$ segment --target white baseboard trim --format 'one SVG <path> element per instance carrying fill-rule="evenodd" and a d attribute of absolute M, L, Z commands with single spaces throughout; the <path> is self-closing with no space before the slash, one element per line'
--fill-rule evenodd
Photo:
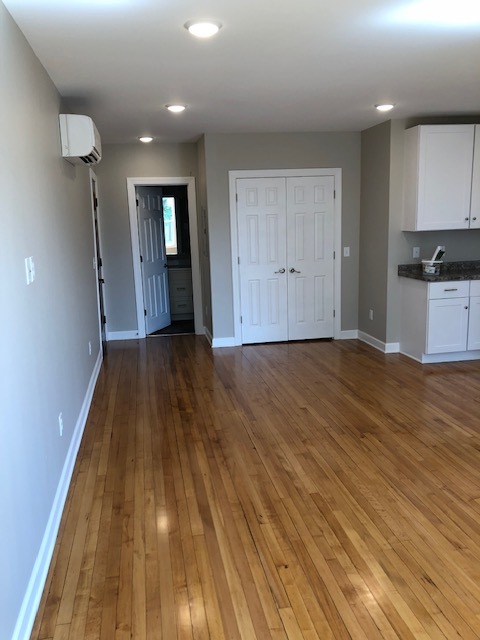
<path fill-rule="evenodd" d="M 133 330 L 131 331 L 127 331 L 107 332 L 106 337 L 107 341 L 120 340 L 127 340 L 138 339 L 139 335 L 137 330 Z"/>
<path fill-rule="evenodd" d="M 372 336 L 361 331 L 358 331 L 358 339 L 366 343 L 382 352 L 387 354 L 400 352 L 400 343 L 387 343 L 383 342 Z"/>
<path fill-rule="evenodd" d="M 471 350 L 473 351 L 432 354 L 422 354 L 421 359 L 413 358 L 424 364 L 447 362 L 456 362 L 478 360 L 480 359 L 480 350 Z"/>
<path fill-rule="evenodd" d="M 340 335 L 335 339 L 345 340 L 354 339 L 358 339 L 358 330 L 345 330 L 340 332 Z"/>
<path fill-rule="evenodd" d="M 89 383 L 76 424 L 64 464 L 50 514 L 40 547 L 22 603 L 13 635 L 11 640 L 24 640 L 30 637 L 49 569 L 68 491 L 78 451 L 86 423 L 103 357 L 102 351 L 100 349 Z"/>
<path fill-rule="evenodd" d="M 227 338 L 212 338 L 212 343 L 211 341 L 212 348 L 216 348 L 227 347 L 237 346 L 234 337 L 229 337 Z"/>

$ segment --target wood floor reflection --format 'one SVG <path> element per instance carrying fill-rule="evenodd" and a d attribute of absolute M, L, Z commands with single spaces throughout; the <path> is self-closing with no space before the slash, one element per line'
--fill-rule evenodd
<path fill-rule="evenodd" d="M 478 362 L 422 366 L 400 355 L 385 355 L 357 341 L 278 344 L 212 350 L 203 337 L 177 336 L 163 339 L 110 343 L 79 453 L 50 572 L 32 636 L 32 640 L 208 640 L 279 640 L 480 639 L 480 367 Z"/>

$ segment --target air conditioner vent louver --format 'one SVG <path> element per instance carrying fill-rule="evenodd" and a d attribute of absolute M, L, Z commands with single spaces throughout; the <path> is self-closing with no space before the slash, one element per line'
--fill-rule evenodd
<path fill-rule="evenodd" d="M 90 155 L 80 157 L 80 160 L 86 164 L 95 164 L 99 162 L 101 158 L 101 156 L 98 151 L 95 147 Z"/>
<path fill-rule="evenodd" d="M 62 149 L 62 156 L 72 163 L 83 163 L 89 165 L 98 163 L 101 159 L 101 142 L 99 134 L 91 118 L 87 116 L 74 114 L 60 114 L 59 118 L 60 126 Z"/>

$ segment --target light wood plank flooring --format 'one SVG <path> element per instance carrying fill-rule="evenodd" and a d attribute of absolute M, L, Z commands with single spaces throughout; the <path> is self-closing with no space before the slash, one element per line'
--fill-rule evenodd
<path fill-rule="evenodd" d="M 385 355 L 357 341 L 279 344 L 212 350 L 202 337 L 182 336 L 110 344 L 76 465 L 49 577 L 32 636 L 32 640 L 208 640 L 283 640 L 480 639 L 480 362 L 422 366 L 400 355 Z"/>

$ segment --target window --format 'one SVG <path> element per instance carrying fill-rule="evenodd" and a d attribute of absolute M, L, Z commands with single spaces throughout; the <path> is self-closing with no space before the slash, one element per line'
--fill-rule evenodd
<path fill-rule="evenodd" d="M 177 231 L 175 207 L 175 197 L 162 197 L 163 208 L 164 226 L 166 251 L 167 255 L 178 255 Z"/>

